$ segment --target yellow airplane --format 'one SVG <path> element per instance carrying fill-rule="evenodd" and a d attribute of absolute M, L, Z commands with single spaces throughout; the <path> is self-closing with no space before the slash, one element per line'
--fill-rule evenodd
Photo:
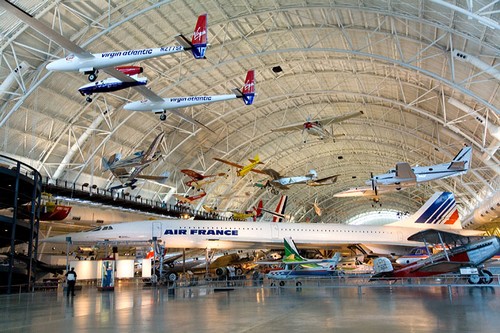
<path fill-rule="evenodd" d="M 248 159 L 251 163 L 245 166 L 240 165 L 236 163 L 218 158 L 213 157 L 216 160 L 223 163 L 239 168 L 239 170 L 237 170 L 237 175 L 241 177 L 245 176 L 245 175 L 251 171 L 254 172 L 262 174 L 267 174 L 263 171 L 254 168 L 259 164 L 265 164 L 260 161 L 258 154 L 252 159 Z"/>
<path fill-rule="evenodd" d="M 260 200 L 257 207 L 252 207 L 252 210 L 250 210 L 243 212 L 238 212 L 232 211 L 233 216 L 233 220 L 244 221 L 249 218 L 253 218 L 253 221 L 256 221 L 257 218 L 262 216 L 263 202 L 264 201 Z"/>

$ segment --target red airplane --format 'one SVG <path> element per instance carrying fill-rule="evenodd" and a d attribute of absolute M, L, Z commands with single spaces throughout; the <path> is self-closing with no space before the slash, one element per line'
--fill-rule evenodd
<path fill-rule="evenodd" d="M 207 195 L 206 191 L 201 193 L 193 196 L 184 196 L 179 194 L 175 194 L 173 195 L 178 201 L 178 203 L 184 203 L 191 204 L 195 201 Z"/>
<path fill-rule="evenodd" d="M 488 284 L 493 280 L 491 272 L 481 268 L 482 264 L 497 254 L 500 249 L 500 238 L 496 236 L 481 238 L 477 236 L 469 237 L 464 236 L 450 232 L 440 231 L 433 229 L 428 229 L 419 232 L 409 237 L 408 240 L 420 242 L 435 244 L 441 244 L 443 250 L 439 253 L 403 266 L 394 268 L 390 260 L 385 257 L 379 257 L 374 260 L 374 267 L 375 273 L 370 280 L 375 280 L 379 278 L 386 279 L 408 278 L 415 277 L 425 277 L 454 272 L 462 268 L 468 268 L 469 283 L 473 284 L 482 283 Z M 462 244 L 459 246 L 452 247 L 451 244 Z"/>
<path fill-rule="evenodd" d="M 193 189 L 197 189 L 198 191 L 202 190 L 205 185 L 211 183 L 215 181 L 215 179 L 206 179 L 208 178 L 223 177 L 228 175 L 225 173 L 220 173 L 212 175 L 203 175 L 193 170 L 187 169 L 186 169 L 179 170 L 186 175 L 192 179 L 184 183 L 186 184 L 186 185 L 191 187 Z"/>

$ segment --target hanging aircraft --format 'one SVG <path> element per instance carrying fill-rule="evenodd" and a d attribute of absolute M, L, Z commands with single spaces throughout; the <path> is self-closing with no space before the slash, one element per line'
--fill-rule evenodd
<path fill-rule="evenodd" d="M 160 120 L 165 120 L 167 110 L 169 110 L 210 103 L 242 98 L 245 105 L 251 105 L 253 102 L 255 94 L 255 89 L 254 70 L 249 70 L 247 73 L 243 88 L 241 90 L 237 88 L 233 89 L 233 94 L 224 95 L 202 96 L 173 97 L 167 98 L 162 98 L 154 94 L 156 96 L 146 96 L 147 100 L 138 101 L 126 104 L 124 107 L 125 110 L 134 111 L 142 111 L 153 112 L 156 114 L 160 114 Z"/>
<path fill-rule="evenodd" d="M 12 14 L 46 37 L 52 40 L 65 49 L 72 53 L 64 58 L 49 63 L 46 68 L 52 71 L 78 71 L 88 75 L 89 81 L 95 81 L 100 70 L 129 85 L 152 103 L 160 104 L 164 102 L 162 98 L 144 85 L 138 84 L 134 78 L 113 67 L 130 63 L 179 52 L 190 51 L 196 59 L 204 59 L 208 41 L 207 30 L 207 14 L 199 15 L 191 42 L 183 35 L 175 36 L 176 41 L 181 45 L 156 48 L 150 48 L 134 50 L 116 51 L 92 54 L 60 34 L 15 5 L 7 1 L 0 1 L 0 7 Z M 183 114 L 175 109 L 168 109 L 168 111 L 195 125 L 205 126 L 191 117 Z M 244 98 L 245 102 L 251 104 L 254 94 L 242 95 L 236 96 Z M 159 116 L 162 120 L 166 119 L 165 110 L 156 110 L 152 110 L 163 115 Z M 201 97 L 186 97 L 190 99 L 206 99 L 211 100 L 211 95 Z"/>
<path fill-rule="evenodd" d="M 425 277 L 454 272 L 465 268 L 469 277 L 469 283 L 473 284 L 482 283 L 488 284 L 493 280 L 491 272 L 482 269 L 481 264 L 493 257 L 500 249 L 500 238 L 496 236 L 487 237 L 479 239 L 475 238 L 467 237 L 451 232 L 446 232 L 442 230 L 427 229 L 410 236 L 407 240 L 435 244 L 440 244 L 443 250 L 439 254 L 430 255 L 426 258 L 398 268 L 393 266 L 389 259 L 382 257 L 374 259 L 374 267 L 375 273 L 372 277 L 372 280 L 381 279 L 391 279 L 415 277 Z M 462 244 L 453 248 L 452 244 Z M 450 249 L 446 248 L 451 245 Z"/>
<path fill-rule="evenodd" d="M 105 230 L 103 226 L 87 232 L 75 233 L 48 238 L 42 241 L 49 242 L 62 243 L 66 242 L 66 237 L 71 237 L 73 244 L 119 243 L 125 241 L 130 242 L 142 242 L 146 243 L 154 237 L 162 239 L 163 243 L 170 248 L 235 248 L 239 249 L 248 248 L 260 249 L 265 248 L 279 248 L 283 237 L 292 237 L 296 243 L 303 247 L 318 249 L 330 248 L 339 244 L 363 244 L 366 248 L 377 247 L 390 247 L 389 253 L 404 254 L 411 248 L 422 245 L 420 242 L 406 239 L 419 230 L 426 229 L 430 226 L 436 229 L 453 229 L 463 235 L 479 235 L 483 232 L 468 230 L 462 230 L 453 194 L 449 192 L 437 192 L 414 214 L 404 219 L 383 226 L 363 225 L 279 223 L 266 222 L 209 221 L 169 220 L 141 221 L 107 225 Z M 378 253 L 384 253 L 381 249 Z"/>
<path fill-rule="evenodd" d="M 240 221 L 244 221 L 248 219 L 248 218 L 252 218 L 254 222 L 258 218 L 262 216 L 263 205 L 263 201 L 261 199 L 258 203 L 257 207 L 252 207 L 252 209 L 244 212 L 229 211 L 232 213 L 232 218 L 235 220 Z"/>
<path fill-rule="evenodd" d="M 322 215 L 322 211 L 320 206 L 319 205 L 317 201 L 317 198 L 316 198 L 313 204 L 313 208 L 317 216 L 321 216 Z"/>
<path fill-rule="evenodd" d="M 122 184 L 117 186 L 111 187 L 110 190 L 115 190 L 129 187 L 133 189 L 136 187 L 136 183 L 138 179 L 150 180 L 164 184 L 170 175 L 167 171 L 159 176 L 145 175 L 141 175 L 141 172 L 152 163 L 158 160 L 161 156 L 161 151 L 158 149 L 164 137 L 164 132 L 161 132 L 153 141 L 150 146 L 146 151 L 141 151 L 137 152 L 132 155 L 122 159 L 119 153 L 114 154 L 108 159 L 102 158 L 102 165 L 105 171 L 109 170 Z"/>
<path fill-rule="evenodd" d="M 395 169 L 391 169 L 388 173 L 372 176 L 370 180 L 365 183 L 368 185 L 372 184 L 372 188 L 377 195 L 378 187 L 386 189 L 389 188 L 396 190 L 400 190 L 404 187 L 414 186 L 419 183 L 465 174 L 469 170 L 472 156 L 472 147 L 463 147 L 460 151 L 453 159 L 452 162 L 422 167 L 416 166 L 412 168 L 408 163 L 404 162 L 397 163 Z"/>
<path fill-rule="evenodd" d="M 341 272 L 335 268 L 341 259 L 341 253 L 337 251 L 331 259 L 306 259 L 301 256 L 295 244 L 291 238 L 284 238 L 285 255 L 282 260 L 283 268 L 271 270 L 267 275 L 268 278 L 272 280 L 280 280 L 279 285 L 284 287 L 285 281 L 291 279 L 296 281 L 296 286 L 301 286 L 302 282 L 296 279 L 301 278 L 309 278 L 330 277 L 339 276 Z M 275 266 L 276 262 L 267 262 L 259 261 L 258 265 L 271 264 Z M 274 282 L 270 283 L 273 287 Z"/>
<path fill-rule="evenodd" d="M 178 203 L 187 204 L 191 204 L 195 201 L 207 195 L 206 191 L 201 193 L 196 195 L 190 196 L 185 196 L 178 194 L 173 194 L 173 196 L 177 199 Z"/>
<path fill-rule="evenodd" d="M 139 85 L 146 85 L 148 81 L 146 77 L 140 77 L 137 75 L 143 72 L 143 68 L 139 66 L 120 66 L 115 68 L 119 71 L 133 78 L 133 80 L 129 82 L 124 82 L 115 78 L 108 78 L 101 80 L 97 82 L 93 82 L 80 87 L 78 90 L 82 96 L 87 96 L 85 100 L 89 103 L 92 102 L 91 94 L 100 93 L 112 92 L 120 90 Z"/>
<path fill-rule="evenodd" d="M 344 134 L 333 134 L 333 125 L 331 131 L 326 130 L 326 126 L 334 123 L 338 123 L 351 118 L 365 114 L 364 111 L 356 111 L 351 113 L 350 113 L 339 116 L 332 117 L 320 119 L 321 120 L 312 121 L 308 118 L 305 123 L 299 123 L 287 125 L 270 130 L 274 132 L 281 131 L 289 131 L 302 130 L 303 143 L 307 143 L 307 139 L 309 135 L 317 136 L 322 140 L 326 139 L 330 139 L 334 140 L 336 136 L 337 137 L 346 135 Z"/>
<path fill-rule="evenodd" d="M 265 164 L 260 161 L 259 155 L 255 155 L 254 159 L 248 159 L 251 163 L 245 166 L 240 165 L 236 163 L 226 160 L 214 157 L 213 159 L 218 161 L 235 167 L 239 169 L 238 171 L 237 169 L 237 176 L 243 177 L 251 171 L 256 173 L 265 174 L 266 174 L 263 170 L 255 169 L 255 167 L 259 164 Z"/>
<path fill-rule="evenodd" d="M 351 188 L 347 190 L 334 194 L 333 197 L 365 197 L 369 198 L 372 202 L 373 200 L 372 207 L 375 207 L 375 204 L 380 204 L 381 206 L 380 200 L 380 196 L 383 194 L 395 191 L 395 189 L 379 188 L 375 191 L 372 187 L 354 187 L 356 188 Z"/>
<path fill-rule="evenodd" d="M 161 151 L 158 149 L 166 133 L 162 132 L 161 131 L 155 138 L 149 147 L 146 151 L 140 151 L 136 152 L 132 155 L 122 159 L 120 153 L 113 154 L 109 159 L 102 158 L 102 163 L 104 170 L 111 170 L 119 168 L 128 168 L 142 166 L 147 166 L 152 163 L 158 160 L 161 156 Z"/>
<path fill-rule="evenodd" d="M 92 54 L 71 41 L 15 5 L 7 1 L 1 1 L 0 4 L 4 9 L 26 23 L 32 28 L 55 42 L 59 45 L 72 53 L 63 58 L 51 62 L 45 67 L 51 71 L 78 71 L 88 75 L 88 79 L 92 82 L 96 80 L 100 70 L 148 59 L 185 51 L 191 51 L 193 55 L 196 59 L 204 59 L 207 45 L 207 14 L 199 15 L 191 42 L 184 35 L 179 35 L 175 37 L 180 46 L 169 46 L 157 48 L 149 48 L 132 50 L 114 51 Z"/>
<path fill-rule="evenodd" d="M 319 186 L 330 185 L 336 182 L 339 175 L 328 176 L 324 178 L 318 179 L 316 171 L 312 169 L 308 172 L 310 173 L 303 176 L 282 176 L 276 171 L 272 169 L 263 169 L 262 171 L 271 177 L 273 179 L 265 181 L 262 185 L 256 184 L 255 185 L 262 188 L 271 188 L 271 193 L 276 194 L 280 193 L 276 189 L 285 190 L 289 189 L 289 185 L 298 184 L 304 184 L 308 186 Z"/>
<path fill-rule="evenodd" d="M 193 170 L 187 169 L 185 169 L 179 170 L 190 178 L 190 180 L 184 183 L 188 186 L 199 191 L 201 190 L 208 184 L 216 181 L 215 177 L 225 177 L 228 175 L 225 173 L 220 173 L 212 175 L 203 175 Z"/>
<path fill-rule="evenodd" d="M 358 187 L 349 189 L 345 191 L 334 194 L 334 197 L 355 197 L 366 196 L 378 203 L 380 194 L 400 190 L 404 188 L 414 186 L 420 183 L 464 174 L 469 170 L 472 156 L 472 147 L 463 147 L 451 162 L 422 167 L 416 166 L 412 168 L 408 163 L 404 162 L 397 163 L 395 169 L 391 169 L 388 173 L 374 176 L 372 175 L 370 180 L 366 181 L 367 186 L 371 184 L 371 187 Z"/>

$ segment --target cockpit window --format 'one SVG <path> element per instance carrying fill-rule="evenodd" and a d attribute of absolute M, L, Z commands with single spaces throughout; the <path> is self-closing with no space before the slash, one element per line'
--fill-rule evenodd
<path fill-rule="evenodd" d="M 102 227 L 99 227 L 95 228 L 87 231 L 89 232 L 100 231 Z"/>

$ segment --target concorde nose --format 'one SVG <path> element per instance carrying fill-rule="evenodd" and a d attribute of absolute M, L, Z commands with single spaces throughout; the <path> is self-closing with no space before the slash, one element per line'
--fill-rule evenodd
<path fill-rule="evenodd" d="M 40 239 L 40 242 L 53 243 L 65 243 L 67 235 L 58 235 L 60 236 L 49 237 L 44 239 Z"/>

